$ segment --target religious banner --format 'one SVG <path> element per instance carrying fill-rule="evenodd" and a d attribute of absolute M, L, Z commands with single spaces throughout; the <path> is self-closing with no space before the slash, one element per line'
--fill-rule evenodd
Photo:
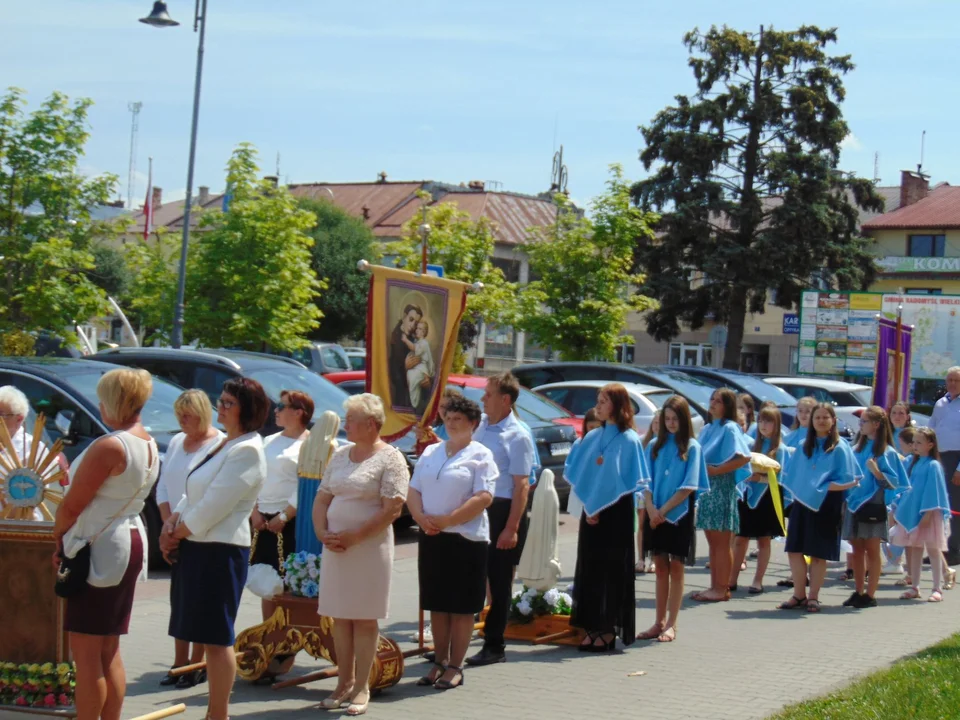
<path fill-rule="evenodd" d="M 458 339 L 459 326 L 466 304 L 466 293 L 469 286 L 462 282 L 378 266 L 370 266 L 371 276 L 368 304 L 366 342 L 368 355 L 366 389 L 382 399 L 386 413 L 386 421 L 381 431 L 384 440 L 390 441 L 404 435 L 415 425 L 428 426 L 436 416 L 439 400 L 452 364 Z"/>
<path fill-rule="evenodd" d="M 898 401 L 908 401 L 909 388 L 911 373 L 912 335 L 912 327 L 897 321 L 883 317 L 879 319 L 878 342 L 874 382 L 873 404 L 888 410 Z M 899 338 L 899 358 L 896 350 Z"/>

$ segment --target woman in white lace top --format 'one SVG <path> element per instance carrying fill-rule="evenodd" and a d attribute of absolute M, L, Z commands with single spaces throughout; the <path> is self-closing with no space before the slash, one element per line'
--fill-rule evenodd
<path fill-rule="evenodd" d="M 318 613 L 335 619 L 333 634 L 340 674 L 336 691 L 322 703 L 327 708 L 347 707 L 347 715 L 360 715 L 366 711 L 370 695 L 368 681 L 379 637 L 378 620 L 387 617 L 394 550 L 392 523 L 399 516 L 407 494 L 409 475 L 405 459 L 400 451 L 381 440 L 379 433 L 384 421 L 384 410 L 381 400 L 371 393 L 351 397 L 345 403 L 346 415 L 345 432 L 353 445 L 336 450 L 326 470 L 313 508 L 315 532 L 325 547 L 320 572 Z"/>

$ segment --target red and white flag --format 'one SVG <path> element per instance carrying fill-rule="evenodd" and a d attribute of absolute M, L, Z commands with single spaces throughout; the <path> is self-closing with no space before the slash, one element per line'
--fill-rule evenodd
<path fill-rule="evenodd" d="M 152 157 L 149 161 L 148 182 L 144 207 L 144 227 L 143 236 L 145 241 L 149 240 L 149 236 L 152 229 L 154 214 L 153 198 L 152 175 Z"/>

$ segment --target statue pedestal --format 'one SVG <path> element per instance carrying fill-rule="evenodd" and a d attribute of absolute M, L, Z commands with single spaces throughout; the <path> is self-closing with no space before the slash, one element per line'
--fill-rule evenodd
<path fill-rule="evenodd" d="M 579 645 L 585 633 L 578 628 L 572 628 L 569 624 L 570 616 L 562 615 L 543 615 L 534 617 L 529 623 L 520 623 L 508 622 L 504 635 L 505 639 L 543 644 Z M 481 622 L 485 622 L 486 616 L 489 608 L 484 608 L 480 617 Z"/>
<path fill-rule="evenodd" d="M 333 665 L 337 663 L 332 633 L 334 619 L 317 614 L 317 599 L 285 594 L 266 602 L 267 612 L 272 613 L 269 619 L 238 634 L 235 646 L 238 675 L 245 680 L 254 681 L 265 675 L 271 662 L 277 657 L 289 656 L 289 660 L 279 672 L 286 672 L 292 664 L 292 658 L 303 650 L 316 659 L 325 659 Z M 377 652 L 370 677 L 371 690 L 383 689 L 397 684 L 402 676 L 404 667 L 403 656 L 397 642 L 380 635 Z"/>

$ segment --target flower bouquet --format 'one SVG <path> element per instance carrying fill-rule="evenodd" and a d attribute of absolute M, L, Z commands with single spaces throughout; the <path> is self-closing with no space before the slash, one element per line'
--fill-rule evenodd
<path fill-rule="evenodd" d="M 546 591 L 540 591 L 525 587 L 515 592 L 512 598 L 508 622 L 524 624 L 531 622 L 536 616 L 557 615 L 570 616 L 572 607 L 572 598 L 568 593 L 560 591 L 556 588 L 552 588 Z"/>
<path fill-rule="evenodd" d="M 321 559 L 319 555 L 302 551 L 288 555 L 284 563 L 285 574 L 284 582 L 287 589 L 292 595 L 309 598 L 317 598 L 319 589 L 318 583 Z"/>
<path fill-rule="evenodd" d="M 0 705 L 13 705 L 23 707 L 48 708 L 68 707 L 74 705 L 75 668 L 72 663 L 21 664 L 0 662 Z"/>

